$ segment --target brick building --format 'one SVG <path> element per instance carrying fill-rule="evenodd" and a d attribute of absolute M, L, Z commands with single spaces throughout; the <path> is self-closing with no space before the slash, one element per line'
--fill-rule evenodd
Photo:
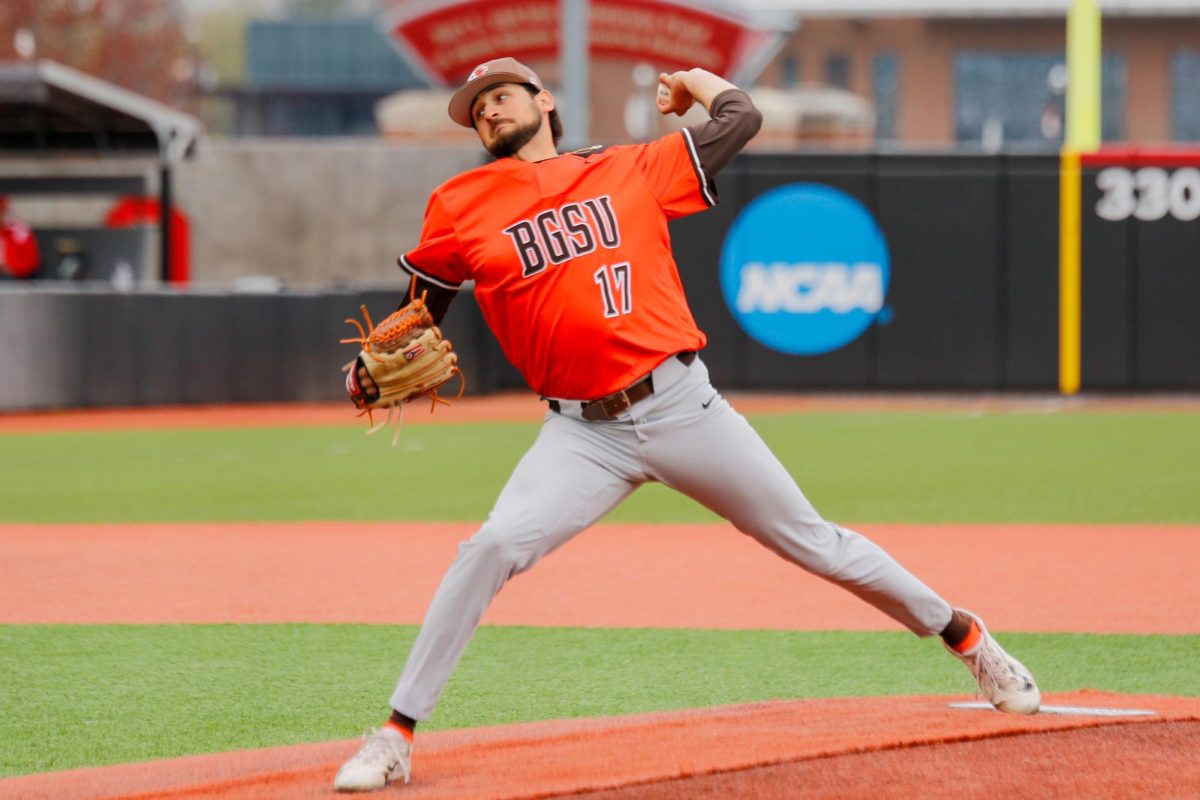
<path fill-rule="evenodd" d="M 1066 0 L 843 0 L 837 3 L 808 0 L 755 0 L 754 6 L 795 12 L 799 25 L 759 78 L 759 83 L 778 87 L 817 84 L 847 89 L 873 104 L 876 141 L 907 145 L 946 144 L 1018 147 L 1056 147 L 1062 140 L 1061 116 L 1066 76 Z M 1158 143 L 1200 141 L 1200 2 L 1102 2 L 1102 134 L 1105 142 Z"/>

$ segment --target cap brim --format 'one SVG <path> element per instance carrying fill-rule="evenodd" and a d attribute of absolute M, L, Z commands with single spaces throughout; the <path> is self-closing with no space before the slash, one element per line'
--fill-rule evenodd
<path fill-rule="evenodd" d="M 514 72 L 494 72 L 469 82 L 456 91 L 449 103 L 448 112 L 451 119 L 459 125 L 474 129 L 471 117 L 471 107 L 480 93 L 501 83 L 528 84 L 532 83 L 528 77 Z"/>

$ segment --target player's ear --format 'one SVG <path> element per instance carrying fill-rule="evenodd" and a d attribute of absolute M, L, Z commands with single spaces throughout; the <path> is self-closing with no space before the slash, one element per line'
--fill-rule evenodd
<path fill-rule="evenodd" d="M 556 109 L 556 101 L 552 94 L 547 90 L 542 90 L 535 98 L 540 110 L 548 113 Z"/>

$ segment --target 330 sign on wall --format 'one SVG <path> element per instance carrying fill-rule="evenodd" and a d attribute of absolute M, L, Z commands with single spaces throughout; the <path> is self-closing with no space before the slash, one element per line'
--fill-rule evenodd
<path fill-rule="evenodd" d="M 1200 218 L 1200 169 L 1185 167 L 1172 171 L 1159 167 L 1146 167 L 1134 170 L 1123 167 L 1109 167 L 1097 173 L 1096 184 L 1103 195 L 1094 207 L 1098 216 L 1108 221 L 1119 221 L 1132 217 L 1145 221 L 1154 221 L 1170 216 L 1183 221 L 1189 221 Z"/>

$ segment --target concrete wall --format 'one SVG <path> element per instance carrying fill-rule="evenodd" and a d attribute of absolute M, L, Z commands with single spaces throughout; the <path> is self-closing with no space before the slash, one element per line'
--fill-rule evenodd
<path fill-rule="evenodd" d="M 246 139 L 228 140 L 209 138 L 200 142 L 196 155 L 175 169 L 174 201 L 188 216 L 191 227 L 192 283 L 200 288 L 223 288 L 246 276 L 273 276 L 289 287 L 401 281 L 395 259 L 417 242 L 428 197 L 441 182 L 484 161 L 484 154 L 477 143 L 440 147 L 412 147 L 372 138 L 328 140 Z M 103 219 L 119 195 L 92 190 L 82 194 L 48 182 L 45 189 L 23 185 L 13 197 L 13 210 L 37 231 L 103 227 Z M 128 177 L 144 184 L 150 194 L 158 191 L 158 168 L 153 158 L 44 159 L 0 159 L 0 191 L 29 179 L 86 179 Z M 143 249 L 146 257 L 138 272 L 152 278 L 159 274 L 157 232 L 151 229 Z"/>
<path fill-rule="evenodd" d="M 239 276 L 274 275 L 290 286 L 400 280 L 395 258 L 417 243 L 427 199 L 435 187 L 452 176 L 483 162 L 480 147 L 408 148 L 373 139 L 315 140 L 270 140 L 205 140 L 195 157 L 178 168 L 175 188 L 178 203 L 192 222 L 192 278 L 198 285 L 227 285 Z"/>

